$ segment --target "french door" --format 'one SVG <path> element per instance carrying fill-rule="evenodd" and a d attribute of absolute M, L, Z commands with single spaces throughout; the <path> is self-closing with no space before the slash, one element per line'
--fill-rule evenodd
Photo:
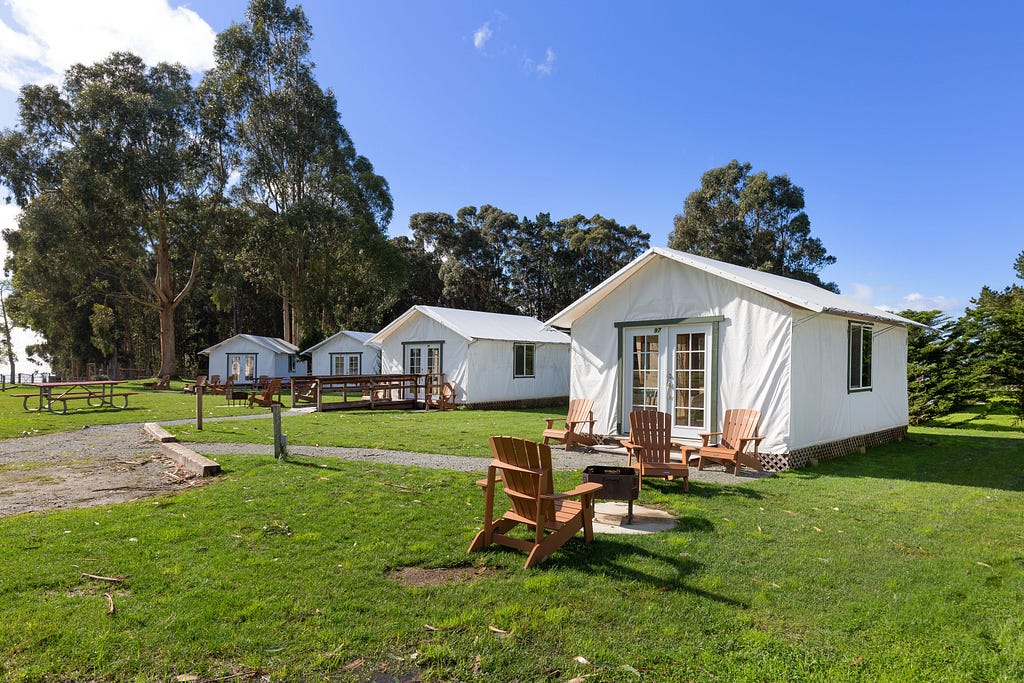
<path fill-rule="evenodd" d="M 439 387 L 442 370 L 441 365 L 441 344 L 437 342 L 405 344 L 405 371 L 409 374 L 425 374 L 429 376 L 427 382 L 435 389 Z M 416 400 L 426 400 L 423 391 L 418 390 Z"/>
<path fill-rule="evenodd" d="M 669 413 L 672 417 L 672 435 L 677 438 L 695 439 L 699 433 L 710 431 L 713 395 L 711 388 L 714 358 L 712 325 L 688 324 L 672 326 L 624 329 L 622 420 L 623 428 L 628 426 L 628 413 L 637 409 L 653 409 Z"/>

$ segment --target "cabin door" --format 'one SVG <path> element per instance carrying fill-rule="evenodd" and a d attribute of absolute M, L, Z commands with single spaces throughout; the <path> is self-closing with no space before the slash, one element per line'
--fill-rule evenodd
<path fill-rule="evenodd" d="M 638 409 L 655 409 L 672 415 L 672 435 L 677 438 L 698 439 L 698 434 L 708 431 L 710 374 L 711 370 L 712 326 L 703 324 L 643 328 L 624 328 L 624 373 L 622 427 L 628 429 L 630 411 Z"/>
<path fill-rule="evenodd" d="M 405 370 L 406 374 L 427 375 L 427 383 L 433 387 L 439 386 L 442 374 L 441 361 L 441 342 L 426 342 L 424 343 L 410 343 L 405 345 Z M 421 389 L 416 392 L 416 400 L 425 400 L 425 392 Z"/>

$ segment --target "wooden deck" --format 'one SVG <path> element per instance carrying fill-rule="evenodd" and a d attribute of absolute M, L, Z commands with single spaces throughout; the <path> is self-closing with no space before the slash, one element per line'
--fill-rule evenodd
<path fill-rule="evenodd" d="M 291 381 L 292 407 L 313 406 L 319 411 L 367 409 L 413 409 L 425 407 L 425 397 L 437 392 L 444 381 L 443 376 L 419 374 L 379 374 L 375 375 L 350 375 L 293 377 Z"/>

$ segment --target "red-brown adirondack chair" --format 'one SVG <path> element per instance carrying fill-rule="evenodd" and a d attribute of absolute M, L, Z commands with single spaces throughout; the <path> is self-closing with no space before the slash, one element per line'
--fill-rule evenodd
<path fill-rule="evenodd" d="M 456 408 L 455 398 L 456 394 L 454 383 L 449 381 L 442 384 L 439 393 L 435 396 L 429 396 L 427 402 L 427 409 L 433 408 L 442 411 Z"/>
<path fill-rule="evenodd" d="M 490 437 L 490 445 L 494 458 L 488 469 L 488 478 L 476 482 L 482 487 L 485 498 L 484 528 L 475 537 L 467 552 L 477 551 L 495 543 L 529 553 L 524 566 L 528 568 L 539 564 L 583 529 L 585 544 L 593 541 L 594 494 L 603 487 L 596 483 L 584 483 L 565 493 L 553 493 L 551 451 L 548 445 L 511 437 Z M 511 501 L 511 509 L 495 521 L 494 512 L 494 498 L 498 481 Z M 534 533 L 533 541 L 506 535 L 509 531 L 520 524 L 530 527 Z"/>
<path fill-rule="evenodd" d="M 545 418 L 547 425 L 542 434 L 544 444 L 549 444 L 549 438 L 564 443 L 567 450 L 578 444 L 589 446 L 597 445 L 597 439 L 593 433 L 594 419 L 592 409 L 594 401 L 590 399 L 574 399 L 570 401 L 568 413 L 563 428 L 557 428 L 553 425 L 561 418 Z"/>
<path fill-rule="evenodd" d="M 283 405 L 280 399 L 281 389 L 281 378 L 273 378 L 263 391 L 252 392 L 248 397 L 248 407 L 252 407 L 254 403 L 263 407 L 269 407 L 273 405 Z"/>
<path fill-rule="evenodd" d="M 197 388 L 203 388 L 204 391 L 206 391 L 206 384 L 207 376 L 203 375 L 198 375 L 195 380 L 194 384 L 186 384 L 183 389 L 183 392 L 188 393 L 195 393 Z"/>
<path fill-rule="evenodd" d="M 688 492 L 688 455 L 694 449 L 671 440 L 671 415 L 655 410 L 635 410 L 629 414 L 630 430 L 628 438 L 619 441 L 628 451 L 628 465 L 638 470 L 641 487 L 643 477 L 656 477 L 671 480 L 678 476 L 683 479 L 684 491 Z M 672 450 L 680 451 L 683 460 L 677 463 L 670 460 Z"/>
<path fill-rule="evenodd" d="M 164 375 L 153 381 L 145 382 L 141 385 L 145 388 L 156 390 L 170 390 L 171 375 Z"/>
<path fill-rule="evenodd" d="M 759 411 L 751 409 L 730 409 L 725 412 L 722 431 L 701 434 L 702 444 L 699 450 L 698 470 L 702 469 L 705 460 L 721 463 L 727 468 L 732 465 L 734 474 L 738 473 L 740 466 L 745 465 L 757 470 L 763 469 L 758 456 L 758 446 L 764 436 L 757 436 L 757 428 L 761 415 Z M 753 453 L 746 453 L 747 447 L 751 442 L 754 446 Z M 713 437 L 719 437 L 716 443 L 711 443 Z"/>

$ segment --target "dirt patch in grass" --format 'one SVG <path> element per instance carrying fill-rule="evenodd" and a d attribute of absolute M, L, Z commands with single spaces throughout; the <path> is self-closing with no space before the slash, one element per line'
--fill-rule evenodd
<path fill-rule="evenodd" d="M 201 484 L 204 480 L 181 469 L 171 460 L 161 455 L 158 444 L 146 437 L 138 424 L 96 427 L 60 433 L 0 441 L 0 517 L 30 512 L 111 504 L 177 491 Z"/>
<path fill-rule="evenodd" d="M 499 572 L 483 567 L 426 568 L 422 567 L 401 567 L 388 572 L 387 577 L 407 587 L 421 587 L 446 584 L 465 583 L 487 577 L 488 578 L 496 576 Z"/>

